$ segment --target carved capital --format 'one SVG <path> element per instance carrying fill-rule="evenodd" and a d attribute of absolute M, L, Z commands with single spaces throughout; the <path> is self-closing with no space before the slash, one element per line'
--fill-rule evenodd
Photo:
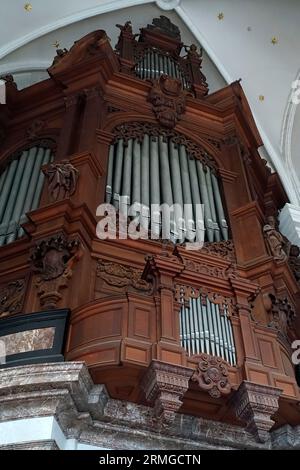
<path fill-rule="evenodd" d="M 79 259 L 79 249 L 80 243 L 78 239 L 67 239 L 64 234 L 59 234 L 47 238 L 38 242 L 32 250 L 30 257 L 33 271 L 39 274 L 36 283 L 41 306 L 50 309 L 55 308 L 62 297 L 60 290 L 67 287 L 68 280 L 72 277 L 74 263 Z"/>
<path fill-rule="evenodd" d="M 253 434 L 259 442 L 266 442 L 269 437 L 269 432 L 275 422 L 271 418 L 276 412 L 279 406 L 278 401 L 282 391 L 280 389 L 244 381 L 243 381 L 233 399 L 234 406 L 237 417 L 246 423 L 246 429 Z"/>
<path fill-rule="evenodd" d="M 151 102 L 153 111 L 157 119 L 161 125 L 167 128 L 173 129 L 185 111 L 186 103 L 186 98 L 189 93 L 186 91 L 182 90 L 181 80 L 175 79 L 165 74 L 162 74 L 159 79 L 153 80 L 153 85 L 149 93 L 148 101 Z"/>
<path fill-rule="evenodd" d="M 198 366 L 192 377 L 193 381 L 198 383 L 199 388 L 203 391 L 206 391 L 211 397 L 215 398 L 219 398 L 223 395 L 228 395 L 231 391 L 231 385 L 228 376 L 228 368 L 229 364 L 220 357 L 213 356 L 203 353 L 203 354 L 193 357 L 197 360 L 199 360 Z"/>
<path fill-rule="evenodd" d="M 192 369 L 173 365 L 154 360 L 150 365 L 141 383 L 141 387 L 144 392 L 147 401 L 154 406 L 154 410 L 156 417 L 166 424 L 170 423 L 175 419 L 176 413 L 182 405 L 182 398 L 188 389 L 189 380 L 193 372 Z"/>
<path fill-rule="evenodd" d="M 79 172 L 69 161 L 65 160 L 58 163 L 52 163 L 44 169 L 44 173 L 48 180 L 48 185 L 50 196 L 53 201 L 57 201 L 71 196 L 75 193 L 78 179 L 79 175 Z"/>

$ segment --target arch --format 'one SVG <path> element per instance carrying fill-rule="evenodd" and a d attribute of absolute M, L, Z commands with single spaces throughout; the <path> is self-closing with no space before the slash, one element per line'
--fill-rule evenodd
<path fill-rule="evenodd" d="M 294 126 L 297 108 L 300 107 L 296 100 L 293 99 L 296 90 L 292 88 L 289 94 L 287 102 L 283 119 L 281 134 L 281 139 L 280 144 L 284 162 L 283 162 L 289 174 L 290 178 L 291 189 L 295 194 L 299 203 L 300 200 L 300 182 L 295 170 L 292 159 L 292 138 L 294 130 Z M 300 68 L 297 73 L 294 81 L 295 85 L 300 84 Z"/>
<path fill-rule="evenodd" d="M 103 130 L 108 132 L 112 134 L 115 128 L 120 125 L 134 123 L 132 122 L 148 123 L 154 126 L 158 126 L 157 120 L 155 118 L 148 115 L 135 113 L 131 112 L 121 111 L 112 113 L 112 116 L 108 116 Z M 182 135 L 189 139 L 196 145 L 198 145 L 204 149 L 215 161 L 218 169 L 224 168 L 224 163 L 221 157 L 221 152 L 214 146 L 206 140 L 204 138 L 202 134 L 196 134 L 192 131 L 186 128 L 182 123 L 178 123 L 174 129 L 174 132 Z"/>

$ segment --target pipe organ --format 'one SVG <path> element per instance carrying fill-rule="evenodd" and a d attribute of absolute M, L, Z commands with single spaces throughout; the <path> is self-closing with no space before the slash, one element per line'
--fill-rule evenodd
<path fill-rule="evenodd" d="M 187 306 L 182 302 L 179 316 L 180 326 L 180 335 L 181 343 L 190 356 L 202 353 L 206 353 L 215 356 L 221 357 L 232 365 L 236 365 L 236 352 L 235 348 L 232 328 L 227 305 L 219 305 L 201 294 L 195 298 L 190 298 Z"/>
<path fill-rule="evenodd" d="M 121 138 L 110 147 L 108 163 L 106 194 L 106 202 L 111 203 L 122 210 L 119 203 L 121 197 L 127 206 L 139 203 L 141 207 L 141 212 L 145 213 L 146 208 L 159 207 L 165 204 L 169 207 L 174 206 L 174 222 L 175 229 L 171 235 L 172 240 L 204 240 L 201 230 L 205 230 L 205 240 L 212 242 L 228 239 L 228 227 L 220 191 L 219 181 L 214 168 L 200 159 L 194 157 L 189 153 L 189 149 L 178 135 L 174 138 L 161 135 L 152 135 L 146 134 L 141 137 L 129 138 L 125 141 Z M 161 218 L 157 218 L 151 226 L 154 231 L 161 235 Z M 141 217 L 141 225 L 151 224 L 151 219 L 146 215 Z M 182 236 L 178 236 L 178 232 L 181 218 L 184 222 Z M 203 214 L 200 208 L 201 204 L 203 208 Z M 159 226 L 156 230 L 156 221 Z M 150 215 L 155 218 L 152 211 Z M 178 206 L 178 217 L 176 212 Z"/>
<path fill-rule="evenodd" d="M 26 221 L 26 213 L 38 208 L 44 181 L 44 176 L 41 170 L 42 166 L 47 164 L 53 159 L 52 150 L 42 143 L 15 154 L 5 165 L 0 175 L 0 246 L 10 243 L 24 235 L 24 230 L 20 225 Z"/>
<path fill-rule="evenodd" d="M 261 140 L 241 84 L 236 82 L 210 94 L 202 69 L 202 53 L 196 45 L 184 46 L 177 26 L 164 16 L 134 34 L 130 21 L 118 26 L 121 31 L 115 51 L 104 30 L 93 31 L 77 41 L 69 50 L 59 50 L 48 72 L 50 78 L 18 92 L 12 77 L 6 77 L 6 105 L 0 104 L 0 341 L 16 334 L 21 340 L 8 342 L 12 352 L 5 367 L 32 361 L 30 370 L 35 370 L 36 362 L 64 360 L 68 383 L 68 398 L 74 392 L 86 428 L 120 423 L 104 411 L 105 406 L 123 419 L 134 416 L 133 431 L 155 434 L 158 429 L 171 430 L 172 448 L 178 448 L 187 437 L 196 449 L 199 445 L 199 434 L 183 434 L 192 421 L 197 429 L 197 420 L 218 421 L 234 426 L 234 436 L 242 436 L 237 446 L 243 448 L 246 442 L 274 442 L 272 425 L 293 427 L 299 425 L 300 390 L 296 380 L 291 345 L 299 336 L 299 260 L 280 234 L 276 220 L 278 212 L 288 201 L 278 175 L 270 172 L 258 152 Z M 116 230 L 123 214 L 127 224 L 137 221 L 148 236 L 134 238 L 109 229 L 102 239 L 98 228 L 106 222 L 109 209 L 115 218 Z M 169 232 L 166 238 L 163 225 L 169 208 Z M 188 243 L 193 237 L 205 243 L 193 248 Z M 46 376 L 57 376 L 60 389 L 64 378 L 53 371 Z M 77 408 L 75 414 L 64 422 L 76 422 Z M 55 370 L 55 364 L 48 364 L 45 370 Z M 26 341 L 26 354 L 22 348 L 23 337 Z M 84 385 L 77 386 L 79 374 Z"/>
<path fill-rule="evenodd" d="M 184 89 L 190 89 L 190 83 L 179 61 L 166 52 L 160 51 L 154 48 L 143 50 L 143 55 L 137 61 L 135 67 L 135 71 L 136 75 L 142 79 L 154 79 L 159 78 L 160 75 L 165 74 L 176 79 L 179 79 Z"/>

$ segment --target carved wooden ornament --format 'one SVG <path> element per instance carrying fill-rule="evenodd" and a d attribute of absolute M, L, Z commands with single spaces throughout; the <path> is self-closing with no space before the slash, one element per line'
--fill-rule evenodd
<path fill-rule="evenodd" d="M 165 74 L 162 74 L 159 79 L 153 80 L 153 85 L 149 94 L 148 99 L 152 104 L 152 109 L 161 125 L 171 129 L 175 127 L 181 116 L 185 112 L 187 91 L 182 90 L 181 80 L 172 78 Z"/>
<path fill-rule="evenodd" d="M 229 381 L 228 374 L 228 365 L 222 358 L 205 354 L 204 353 L 195 357 L 199 359 L 198 367 L 192 377 L 192 380 L 198 383 L 200 389 L 208 392 L 211 397 L 215 398 L 219 398 L 223 395 L 228 395 L 231 391 L 231 385 Z"/>
<path fill-rule="evenodd" d="M 69 161 L 62 161 L 62 162 L 50 164 L 44 171 L 45 174 L 48 179 L 48 185 L 51 198 L 54 201 L 60 200 L 69 197 L 75 193 L 76 189 L 79 172 Z"/>

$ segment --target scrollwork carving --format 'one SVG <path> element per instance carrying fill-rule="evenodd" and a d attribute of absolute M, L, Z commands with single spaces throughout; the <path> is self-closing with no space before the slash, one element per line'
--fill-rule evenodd
<path fill-rule="evenodd" d="M 148 101 L 151 102 L 153 111 L 161 125 L 171 129 L 175 127 L 181 116 L 185 112 L 186 102 L 186 98 L 189 94 L 186 90 L 182 90 L 181 80 L 172 78 L 166 74 L 162 74 L 158 79 L 152 81 L 153 85 L 149 93 Z"/>
<path fill-rule="evenodd" d="M 18 280 L 9 282 L 9 283 L 3 286 L 0 286 L 0 317 L 6 316 L 12 314 L 20 313 L 22 309 L 24 301 L 25 295 L 25 287 L 26 283 L 24 279 L 20 279 Z"/>
<path fill-rule="evenodd" d="M 104 280 L 107 284 L 118 288 L 125 289 L 125 291 L 131 290 L 140 291 L 147 293 L 151 293 L 153 288 L 151 283 L 141 278 L 143 271 L 135 268 L 126 266 L 116 263 L 102 260 L 98 260 L 97 264 L 96 273 L 97 277 L 99 277 Z"/>
<path fill-rule="evenodd" d="M 224 296 L 218 293 L 212 292 L 205 288 L 206 287 L 196 288 L 189 286 L 176 284 L 175 289 L 175 300 L 180 303 L 188 307 L 189 305 L 190 298 L 201 298 L 201 302 L 206 305 L 208 300 L 213 303 L 218 305 L 221 314 L 227 313 L 229 315 L 235 311 L 233 299 Z"/>
<path fill-rule="evenodd" d="M 206 242 L 201 250 L 202 253 L 206 253 L 216 255 L 226 259 L 227 260 L 233 263 L 236 263 L 236 258 L 234 245 L 232 240 L 228 240 L 226 241 L 214 242 L 210 243 Z"/>
<path fill-rule="evenodd" d="M 170 19 L 164 15 L 160 15 L 160 17 L 158 18 L 154 18 L 151 25 L 147 24 L 147 29 L 154 30 L 158 31 L 169 36 L 178 40 L 181 40 L 180 31 L 178 27 L 172 23 Z"/>
<path fill-rule="evenodd" d="M 198 366 L 192 377 L 192 380 L 197 383 L 199 387 L 202 391 L 206 391 L 211 397 L 215 398 L 219 398 L 223 395 L 228 395 L 231 391 L 231 386 L 228 375 L 228 366 L 227 362 L 220 357 L 212 356 L 204 353 L 193 358 L 199 360 Z"/>

